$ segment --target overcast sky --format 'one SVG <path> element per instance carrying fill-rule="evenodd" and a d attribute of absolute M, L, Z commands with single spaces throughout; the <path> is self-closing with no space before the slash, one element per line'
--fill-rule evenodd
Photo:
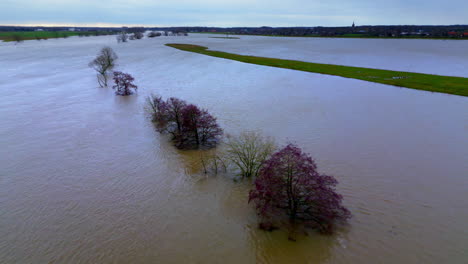
<path fill-rule="evenodd" d="M 400 25 L 405 24 L 428 25 L 468 24 L 468 0 L 356 0 L 352 1 L 348 0 L 0 0 L 0 25 L 79 25 L 120 26 L 124 25 L 165 26 L 217 26 L 221 27 L 248 26 L 349 26 L 354 21 L 359 25 Z"/>

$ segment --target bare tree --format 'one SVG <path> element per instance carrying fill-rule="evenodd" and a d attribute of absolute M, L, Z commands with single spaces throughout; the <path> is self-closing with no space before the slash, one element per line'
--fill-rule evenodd
<path fill-rule="evenodd" d="M 97 77 L 99 85 L 102 87 L 106 87 L 108 78 L 107 75 L 108 71 L 110 71 L 114 68 L 116 64 L 115 61 L 116 61 L 118 57 L 113 50 L 109 47 L 103 47 L 97 57 L 92 61 L 89 63 L 89 67 L 91 67 L 97 71 L 98 73 Z"/>
<path fill-rule="evenodd" d="M 225 155 L 228 162 L 233 164 L 238 170 L 241 177 L 256 177 L 265 160 L 272 154 L 276 147 L 273 139 L 264 137 L 259 132 L 245 132 L 236 137 L 232 137 L 227 141 L 226 146 L 227 146 Z"/>
<path fill-rule="evenodd" d="M 117 35 L 117 40 L 119 43 L 122 42 L 127 42 L 128 38 L 128 35 L 124 32 L 122 32 Z"/>

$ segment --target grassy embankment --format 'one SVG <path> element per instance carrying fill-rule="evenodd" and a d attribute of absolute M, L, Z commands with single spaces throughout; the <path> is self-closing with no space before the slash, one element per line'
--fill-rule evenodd
<path fill-rule="evenodd" d="M 184 44 L 166 44 L 166 45 L 180 50 L 198 53 L 210 56 L 234 60 L 247 63 L 276 67 L 311 72 L 338 76 L 397 86 L 421 90 L 466 96 L 468 96 L 468 78 L 445 76 L 407 72 L 394 71 L 368 68 L 356 67 L 328 64 L 323 64 L 281 59 L 241 55 L 218 51 L 212 51 L 205 47 L 196 45 Z"/>
<path fill-rule="evenodd" d="M 87 36 L 99 34 L 105 34 L 101 32 L 90 32 L 78 31 L 80 32 L 72 31 L 18 31 L 16 32 L 0 32 L 0 41 L 2 40 L 6 42 L 11 41 L 35 40 L 54 38 L 64 38 L 72 36 Z"/>

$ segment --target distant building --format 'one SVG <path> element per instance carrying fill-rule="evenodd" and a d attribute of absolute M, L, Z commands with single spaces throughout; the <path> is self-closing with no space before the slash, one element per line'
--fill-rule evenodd
<path fill-rule="evenodd" d="M 75 28 L 69 28 L 68 31 L 75 31 Z"/>
<path fill-rule="evenodd" d="M 45 31 L 42 29 L 37 29 L 34 31 Z"/>

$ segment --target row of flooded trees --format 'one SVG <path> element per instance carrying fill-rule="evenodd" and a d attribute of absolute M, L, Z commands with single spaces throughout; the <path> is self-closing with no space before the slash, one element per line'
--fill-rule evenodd
<path fill-rule="evenodd" d="M 338 182 L 334 177 L 319 173 L 312 157 L 293 144 L 289 144 L 278 150 L 273 139 L 265 137 L 256 132 L 245 132 L 239 136 L 226 138 L 222 149 L 215 154 L 208 156 L 201 156 L 201 164 L 205 174 L 231 171 L 237 173 L 240 179 L 249 178 L 254 179 L 254 184 L 249 194 L 249 203 L 254 203 L 260 219 L 259 228 L 270 231 L 282 225 L 295 226 L 299 225 L 316 229 L 323 233 L 332 233 L 337 223 L 343 223 L 352 215 L 342 204 L 343 197 L 336 192 L 335 188 Z M 223 131 L 217 123 L 216 118 L 209 114 L 207 110 L 201 109 L 194 105 L 174 97 L 164 100 L 158 96 L 150 96 L 147 103 L 158 132 L 170 134 L 176 147 L 183 149 L 214 147 L 221 139 Z"/>
<path fill-rule="evenodd" d="M 139 88 L 133 83 L 134 79 L 130 74 L 117 71 L 112 71 L 116 66 L 116 62 L 118 58 L 117 54 L 109 47 L 103 47 L 99 53 L 96 58 L 89 63 L 89 67 L 93 68 L 97 72 L 97 76 L 98 84 L 102 87 L 107 87 L 108 85 L 109 73 L 112 72 L 112 77 L 115 84 L 111 87 L 116 90 L 116 94 L 124 96 L 130 95 Z"/>
<path fill-rule="evenodd" d="M 125 42 L 129 40 L 138 40 L 144 38 L 144 33 L 142 32 L 135 32 L 131 34 L 129 34 L 125 32 L 120 32 L 117 36 L 116 38 L 118 43 Z M 188 36 L 188 33 L 184 32 L 180 33 L 174 33 L 166 31 L 163 32 L 163 33 L 155 31 L 152 31 L 147 34 L 147 38 L 151 38 L 163 36 Z"/>
<path fill-rule="evenodd" d="M 126 42 L 129 40 L 138 40 L 143 38 L 144 36 L 145 35 L 141 32 L 136 32 L 132 34 L 127 34 L 126 32 L 122 32 L 118 34 L 116 38 L 118 43 L 122 42 Z"/>
<path fill-rule="evenodd" d="M 337 223 L 345 222 L 352 215 L 342 204 L 343 197 L 336 192 L 337 180 L 332 176 L 319 173 L 315 162 L 309 154 L 303 152 L 297 145 L 289 144 L 279 149 L 273 139 L 265 137 L 256 132 L 246 132 L 236 137 L 229 137 L 224 141 L 223 148 L 215 154 L 208 156 L 201 156 L 201 162 L 204 172 L 216 174 L 221 171 L 236 173 L 240 179 L 249 178 L 255 180 L 252 189 L 249 193 L 249 202 L 254 204 L 260 219 L 259 228 L 271 231 L 282 225 L 310 227 L 318 230 L 323 233 L 332 233 Z M 147 98 L 147 106 L 157 130 L 161 133 L 168 134 L 176 147 L 180 149 L 192 149 L 211 148 L 217 146 L 222 139 L 223 131 L 219 125 L 216 118 L 206 110 L 179 98 L 172 97 L 167 99 L 153 95 Z M 102 88 L 108 85 L 108 73 L 113 70 L 116 65 L 117 55 L 108 47 L 104 47 L 97 56 L 90 64 L 98 73 L 98 82 Z M 130 74 L 113 71 L 114 88 L 119 95 L 128 95 L 138 88 L 133 83 L 134 79 Z"/>

